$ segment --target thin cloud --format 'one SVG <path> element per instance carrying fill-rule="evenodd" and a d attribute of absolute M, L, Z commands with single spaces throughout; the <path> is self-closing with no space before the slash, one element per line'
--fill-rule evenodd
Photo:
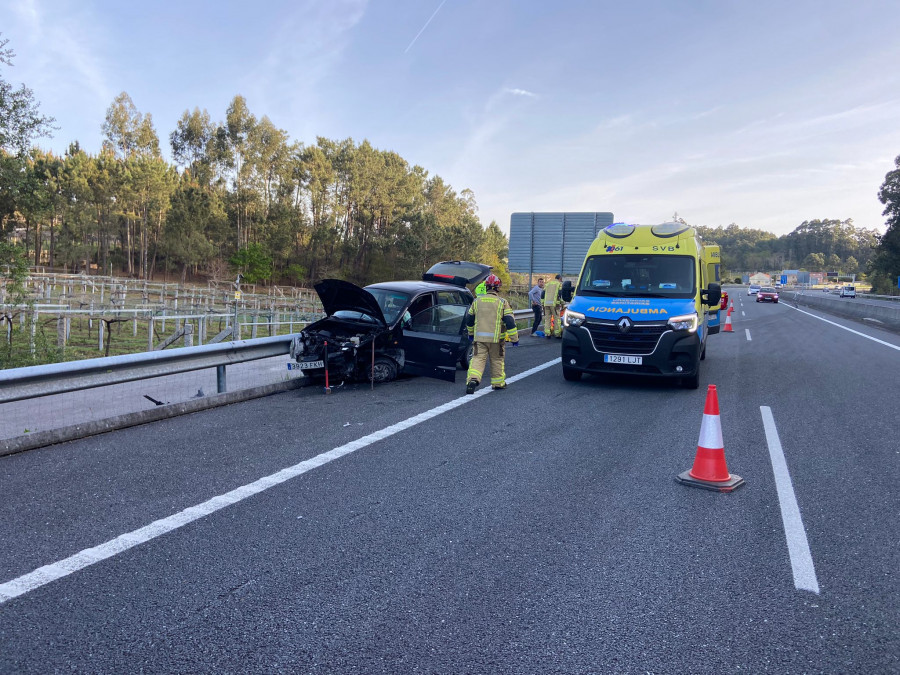
<path fill-rule="evenodd" d="M 407 53 L 421 35 L 437 14 L 446 2 L 446 0 L 442 0 L 441 4 L 437 8 L 431 16 L 426 22 L 418 33 L 413 39 L 404 51 L 404 54 Z"/>
<path fill-rule="evenodd" d="M 537 98 L 537 94 L 524 89 L 516 88 L 510 88 L 508 89 L 504 89 L 505 93 L 511 94 L 517 96 L 521 96 Z"/>

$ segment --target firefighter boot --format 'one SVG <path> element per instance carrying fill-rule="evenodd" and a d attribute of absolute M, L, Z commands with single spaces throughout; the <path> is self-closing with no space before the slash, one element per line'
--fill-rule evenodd
<path fill-rule="evenodd" d="M 480 382 L 473 380 L 469 380 L 466 387 L 466 394 L 469 395 L 474 394 L 475 390 Z"/>

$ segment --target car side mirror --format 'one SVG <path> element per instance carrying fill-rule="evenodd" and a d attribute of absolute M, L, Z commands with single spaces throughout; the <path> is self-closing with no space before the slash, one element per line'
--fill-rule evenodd
<path fill-rule="evenodd" d="M 720 284 L 714 283 L 710 283 L 707 290 L 701 291 L 701 301 L 705 304 L 712 307 L 718 305 L 721 301 L 721 288 Z"/>

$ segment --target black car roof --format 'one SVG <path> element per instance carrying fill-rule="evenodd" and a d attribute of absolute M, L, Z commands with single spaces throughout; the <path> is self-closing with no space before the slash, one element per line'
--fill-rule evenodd
<path fill-rule="evenodd" d="M 372 284 L 365 287 L 367 289 L 381 289 L 399 291 L 411 294 L 428 291 L 438 290 L 449 291 L 447 290 L 468 291 L 466 288 L 447 283 L 430 282 L 420 281 L 390 281 Z"/>

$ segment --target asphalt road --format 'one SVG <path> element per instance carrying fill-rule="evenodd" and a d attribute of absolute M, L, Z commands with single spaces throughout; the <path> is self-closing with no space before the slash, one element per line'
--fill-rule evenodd
<path fill-rule="evenodd" d="M 891 673 L 900 671 L 900 595 L 897 590 L 900 456 L 895 408 L 900 394 L 900 336 L 784 305 L 756 304 L 736 294 L 732 333 L 712 336 L 699 390 L 690 392 L 659 381 L 610 378 L 565 382 L 559 368 L 559 342 L 526 337 L 508 357 L 510 389 L 465 397 L 462 372 L 456 385 L 414 377 L 378 387 L 349 386 L 328 395 L 313 387 L 0 459 L 0 672 L 416 672 Z M 731 495 L 684 487 L 673 478 L 693 464 L 708 383 L 717 385 L 727 466 L 747 482 Z"/>

